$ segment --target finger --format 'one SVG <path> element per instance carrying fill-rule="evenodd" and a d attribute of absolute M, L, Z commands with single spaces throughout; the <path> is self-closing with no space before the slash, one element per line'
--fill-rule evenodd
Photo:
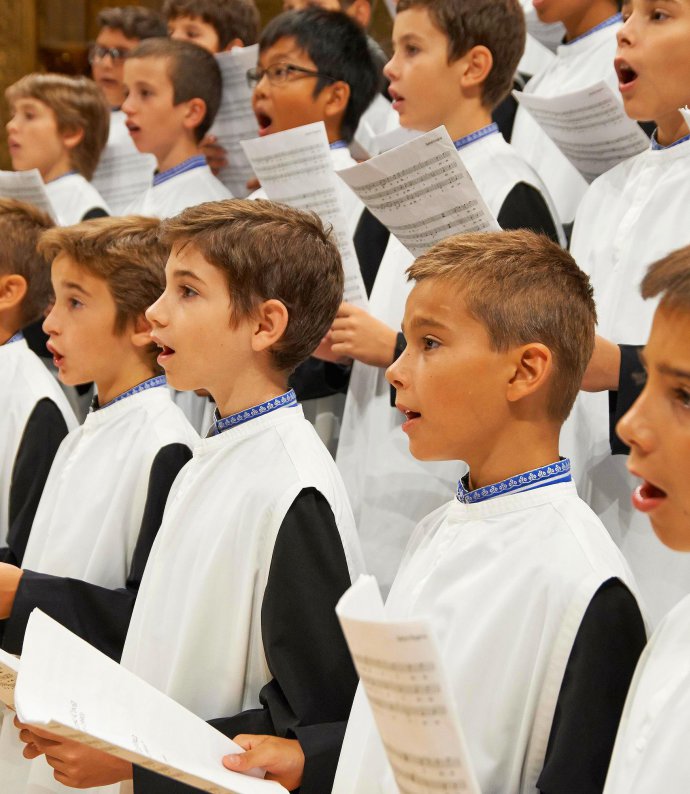
<path fill-rule="evenodd" d="M 265 741 L 266 737 L 265 735 L 239 734 L 233 738 L 233 741 L 244 749 L 249 750 Z"/>
<path fill-rule="evenodd" d="M 258 767 L 264 768 L 270 765 L 274 758 L 274 753 L 260 745 L 255 749 L 251 749 L 241 754 L 229 754 L 223 758 L 223 763 L 226 768 L 236 771 L 246 771 Z"/>
<path fill-rule="evenodd" d="M 27 743 L 23 749 L 22 753 L 25 758 L 31 760 L 40 756 L 43 754 L 34 743 Z"/>

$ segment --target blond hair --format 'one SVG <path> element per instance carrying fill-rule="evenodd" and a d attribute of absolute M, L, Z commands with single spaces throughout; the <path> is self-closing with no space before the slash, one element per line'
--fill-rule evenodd
<path fill-rule="evenodd" d="M 641 284 L 641 294 L 644 299 L 660 297 L 662 306 L 685 311 L 690 311 L 690 245 L 672 252 L 650 266 Z"/>

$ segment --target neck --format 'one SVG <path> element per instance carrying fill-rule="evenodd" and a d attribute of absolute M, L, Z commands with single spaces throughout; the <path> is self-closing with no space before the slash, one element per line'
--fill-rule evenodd
<path fill-rule="evenodd" d="M 1 346 L 14 336 L 17 331 L 10 332 L 6 329 L 0 327 L 0 346 Z"/>
<path fill-rule="evenodd" d="M 279 396 L 288 390 L 287 378 L 284 373 L 275 371 L 265 372 L 256 371 L 247 373 L 222 386 L 210 386 L 209 390 L 217 406 L 221 417 L 226 417 L 230 415 L 262 403 Z"/>
<path fill-rule="evenodd" d="M 684 137 L 690 134 L 690 130 L 682 115 L 678 111 L 674 111 L 663 118 L 655 120 L 657 129 L 656 134 L 657 142 L 662 146 L 669 146 Z"/>
<path fill-rule="evenodd" d="M 156 153 L 158 169 L 161 172 L 166 171 L 174 167 L 179 165 L 191 157 L 198 155 L 202 153 L 196 141 L 183 138 L 178 141 L 171 147 L 163 153 Z"/>
<path fill-rule="evenodd" d="M 68 158 L 62 158 L 51 166 L 40 171 L 44 183 L 48 183 L 68 173 L 72 170 L 71 165 Z"/>
<path fill-rule="evenodd" d="M 124 370 L 120 370 L 111 377 L 106 378 L 96 381 L 99 405 L 103 406 L 110 402 L 117 397 L 140 383 L 151 378 L 156 374 L 150 365 L 143 361 L 138 361 Z"/>
<path fill-rule="evenodd" d="M 444 120 L 444 124 L 452 140 L 456 141 L 487 126 L 492 123 L 491 113 L 478 102 L 470 105 L 463 105 L 460 111 L 451 118 Z"/>
<path fill-rule="evenodd" d="M 594 2 L 579 10 L 567 18 L 562 20 L 566 31 L 565 41 L 570 41 L 585 34 L 595 27 L 608 19 L 617 13 L 617 8 L 608 0 L 601 0 L 598 2 Z"/>
<path fill-rule="evenodd" d="M 326 122 L 326 131 L 329 145 L 339 140 L 342 140 L 343 138 L 339 124 L 335 125 L 328 122 Z"/>

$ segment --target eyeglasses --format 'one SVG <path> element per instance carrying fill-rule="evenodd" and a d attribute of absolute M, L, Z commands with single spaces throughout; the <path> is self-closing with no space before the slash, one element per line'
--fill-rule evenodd
<path fill-rule="evenodd" d="M 254 88 L 261 80 L 265 75 L 272 85 L 280 85 L 292 80 L 302 77 L 322 77 L 334 83 L 337 79 L 326 74 L 288 63 L 284 64 L 280 63 L 271 65 L 265 69 L 258 67 L 247 70 L 246 76 L 249 87 Z"/>
<path fill-rule="evenodd" d="M 107 56 L 109 56 L 113 62 L 121 61 L 126 58 L 130 51 L 130 49 L 113 47 L 114 48 L 108 48 L 98 44 L 94 44 L 90 46 L 88 55 L 89 63 L 93 64 L 94 62 L 102 60 Z"/>

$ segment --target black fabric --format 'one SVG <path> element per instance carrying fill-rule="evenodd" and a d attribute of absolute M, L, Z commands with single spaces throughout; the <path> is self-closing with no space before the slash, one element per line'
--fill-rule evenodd
<path fill-rule="evenodd" d="M 81 220 L 85 221 L 93 219 L 105 217 L 109 217 L 109 215 L 104 209 L 100 208 L 92 208 L 83 215 Z"/>
<path fill-rule="evenodd" d="M 41 319 L 25 327 L 22 332 L 29 348 L 37 355 L 42 358 L 52 359 L 52 355 L 47 349 L 46 345 L 49 339 L 48 335 L 42 331 L 43 320 Z"/>
<path fill-rule="evenodd" d="M 7 548 L 0 549 L 0 560 L 20 567 L 33 521 L 50 468 L 59 447 L 68 432 L 67 424 L 58 406 L 47 397 L 37 403 L 30 415 L 24 430 L 13 466 L 9 499 L 9 525 L 7 539 Z"/>
<path fill-rule="evenodd" d="M 267 734 L 302 740 L 306 758 L 305 775 L 299 794 L 323 794 L 331 790 L 346 724 L 357 684 L 357 676 L 335 613 L 336 602 L 350 585 L 350 576 L 335 519 L 327 500 L 312 488 L 301 491 L 286 515 L 277 536 L 262 605 L 262 635 L 265 654 L 273 678 L 260 692 L 261 708 L 212 721 L 213 726 L 231 738 L 240 733 Z M 134 794 L 182 794 L 195 789 L 136 767 L 134 777 Z"/>
<path fill-rule="evenodd" d="M 533 186 L 520 182 L 514 186 L 504 201 L 497 217 L 497 221 L 503 230 L 526 229 L 546 235 L 555 242 L 559 243 L 558 235 L 554 221 L 543 195 Z"/>
<path fill-rule="evenodd" d="M 511 91 L 494 110 L 492 114 L 492 120 L 498 125 L 499 129 L 505 140 L 509 143 L 511 141 L 514 122 L 518 107 L 518 102 L 513 96 Z M 529 76 L 518 73 L 515 77 L 513 83 L 513 90 L 523 91 Z"/>
<path fill-rule="evenodd" d="M 560 691 L 547 747 L 544 767 L 536 786 L 542 794 L 598 794 L 602 792 L 617 730 L 625 700 L 635 667 L 646 642 L 645 628 L 638 605 L 627 587 L 617 579 L 612 579 L 602 585 L 588 606 L 570 654 Z"/>
<path fill-rule="evenodd" d="M 380 264 L 390 237 L 390 231 L 365 207 L 361 215 L 354 233 L 353 240 L 367 296 L 370 297 Z"/>
<path fill-rule="evenodd" d="M 334 395 L 340 393 L 346 393 L 349 382 L 351 366 L 344 366 L 310 357 L 299 365 L 289 378 L 289 386 L 294 389 L 298 400 L 301 401 Z"/>
<path fill-rule="evenodd" d="M 20 654 L 26 627 L 31 611 L 38 607 L 92 645 L 115 660 L 120 659 L 129 622 L 150 550 L 161 523 L 166 500 L 173 482 L 182 467 L 190 460 L 192 453 L 186 445 L 177 443 L 161 448 L 152 463 L 144 512 L 137 541 L 125 587 L 112 590 L 72 578 L 60 577 L 25 570 L 18 587 L 11 616 L 5 623 L 1 647 L 9 653 Z"/>
<path fill-rule="evenodd" d="M 630 449 L 616 434 L 615 429 L 618 422 L 628 411 L 639 395 L 644 387 L 646 376 L 639 357 L 641 346 L 619 345 L 621 353 L 621 359 L 619 375 L 619 389 L 615 392 L 609 392 L 609 435 L 612 454 L 629 454 Z"/>
<path fill-rule="evenodd" d="M 396 338 L 396 342 L 394 350 L 394 355 L 393 362 L 397 361 L 404 350 L 406 346 L 406 340 L 402 332 L 398 332 Z M 391 407 L 395 408 L 397 396 L 397 391 L 393 385 L 391 384 L 389 388 L 389 398 Z"/>

